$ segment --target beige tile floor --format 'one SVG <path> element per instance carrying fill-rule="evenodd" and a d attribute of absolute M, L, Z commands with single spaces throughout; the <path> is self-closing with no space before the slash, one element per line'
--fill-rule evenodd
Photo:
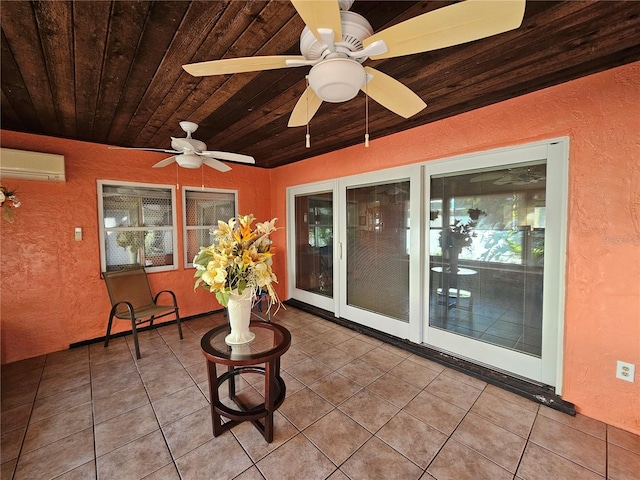
<path fill-rule="evenodd" d="M 175 324 L 141 334 L 142 360 L 133 360 L 131 336 L 115 339 L 106 350 L 99 343 L 2 366 L 1 479 L 60 479 L 268 479 L 332 479 L 545 480 L 640 479 L 640 437 L 581 415 L 568 416 L 371 338 L 289 307 L 273 318 L 291 331 L 293 344 L 281 361 L 288 396 L 275 416 L 275 439 L 268 445 L 251 423 L 244 423 L 216 438 L 212 436 L 205 363 L 198 345 L 202 334 L 225 320 L 221 313 L 184 322 L 185 340 L 179 341 Z M 260 395 L 260 378 L 245 378 L 242 394 Z"/>

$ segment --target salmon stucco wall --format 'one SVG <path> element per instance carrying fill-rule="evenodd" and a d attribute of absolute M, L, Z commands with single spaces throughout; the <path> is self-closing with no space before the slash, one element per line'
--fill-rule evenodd
<path fill-rule="evenodd" d="M 97 179 L 173 185 L 179 184 L 176 194 L 179 247 L 177 270 L 149 274 L 152 290 L 169 289 L 176 293 L 182 318 L 221 308 L 213 295 L 203 290 L 193 291 L 193 269 L 184 269 L 182 242 L 182 186 L 206 187 L 238 190 L 239 214 L 253 213 L 259 221 L 270 219 L 270 191 L 267 171 L 235 164 L 230 172 L 222 173 L 209 168 L 190 170 L 173 165 L 155 170 L 151 166 L 168 155 L 163 154 L 128 150 L 113 150 L 103 145 L 3 131 L 0 137 L 1 147 L 60 154 L 65 156 L 66 182 L 32 181 L 4 178 L 1 184 L 15 190 L 22 205 L 17 209 L 14 222 L 0 221 L 1 296 L 0 301 L 1 331 L 1 358 L 3 364 L 67 348 L 70 344 L 104 336 L 110 308 L 107 292 L 100 274 L 97 201 Z M 116 321 L 113 332 L 131 330 L 126 321 Z M 74 241 L 74 227 L 82 227 L 83 241 Z"/>
<path fill-rule="evenodd" d="M 272 177 L 272 195 L 276 216 L 285 217 L 287 187 L 334 178 L 337 172 L 344 176 L 380 169 L 564 136 L 570 136 L 568 244 L 566 278 L 565 337 L 562 398 L 575 403 L 578 412 L 640 434 L 640 283 L 640 62 L 624 66 L 380 139 L 372 139 L 369 148 L 360 145 L 276 169 Z M 637 368 L 635 384 L 615 378 L 617 359 L 633 363 Z M 285 257 L 280 256 L 279 271 L 286 270 Z M 277 242 L 286 242 L 282 233 Z"/>
<path fill-rule="evenodd" d="M 287 187 L 375 170 L 563 136 L 570 136 L 569 203 L 563 374 L 563 398 L 576 404 L 577 411 L 640 435 L 640 373 L 633 384 L 615 378 L 616 359 L 640 365 L 640 114 L 640 63 L 634 63 L 380 139 L 372 139 L 370 149 L 360 145 L 269 171 L 240 166 L 223 175 L 205 169 L 205 186 L 239 189 L 239 211 L 261 218 L 279 217 L 278 227 L 285 227 Z M 17 186 L 22 204 L 14 224 L 0 222 L 2 364 L 65 348 L 71 343 L 104 335 L 109 304 L 99 273 L 96 179 L 201 185 L 201 171 L 149 168 L 162 157 L 156 153 L 110 151 L 104 146 L 3 131 L 0 140 L 3 147 L 65 154 L 68 181 L 63 184 L 6 180 L 7 187 Z M 178 271 L 150 274 L 152 286 L 175 289 L 184 316 L 218 308 L 213 295 L 192 290 L 192 270 L 184 270 L 180 250 Z M 286 229 L 282 228 L 273 235 L 277 248 L 273 267 L 280 280 L 277 290 L 286 299 Z M 74 226 L 83 227 L 83 242 L 73 241 Z"/>

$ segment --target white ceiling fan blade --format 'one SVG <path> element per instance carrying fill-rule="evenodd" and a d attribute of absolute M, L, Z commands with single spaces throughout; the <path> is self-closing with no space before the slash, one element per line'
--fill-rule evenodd
<path fill-rule="evenodd" d="M 152 168 L 159 168 L 167 166 L 172 163 L 176 161 L 176 157 L 175 156 L 171 156 L 155 164 L 154 164 Z"/>
<path fill-rule="evenodd" d="M 151 148 L 139 147 L 126 147 L 112 146 L 107 147 L 110 149 L 118 149 L 135 150 L 148 151 L 153 152 L 174 153 L 181 153 L 179 152 L 174 150 L 160 149 Z"/>
<path fill-rule="evenodd" d="M 288 67 L 310 66 L 313 66 L 320 62 L 322 59 L 320 56 L 319 58 L 311 60 L 305 60 L 307 59 L 299 60 L 294 60 L 290 59 L 286 60 L 286 63 Z"/>
<path fill-rule="evenodd" d="M 405 118 L 409 118 L 425 108 L 426 104 L 421 98 L 410 89 L 395 79 L 381 72 L 370 67 L 365 67 L 365 72 L 372 78 L 360 89 L 378 103 L 397 114 Z"/>
<path fill-rule="evenodd" d="M 183 69 L 192 75 L 197 77 L 215 75 L 231 74 L 284 68 L 288 67 L 287 60 L 306 60 L 304 56 L 298 55 L 299 56 L 292 55 L 290 56 L 264 56 L 233 58 L 196 63 L 183 65 Z"/>
<path fill-rule="evenodd" d="M 518 28 L 522 23 L 526 0 L 465 0 L 415 17 L 383 30 L 369 37 L 362 42 L 365 47 L 378 40 L 384 40 L 388 47 L 388 52 L 370 57 L 373 59 L 382 59 L 429 51 L 460 44 L 487 37 Z"/>
<path fill-rule="evenodd" d="M 333 30 L 334 36 L 334 41 L 342 40 L 342 24 L 339 5 L 336 0 L 290 0 L 294 7 L 304 22 L 318 40 L 323 41 L 318 30 L 322 28 Z"/>
<path fill-rule="evenodd" d="M 226 172 L 231 170 L 231 167 L 213 158 L 203 158 L 203 163 L 208 166 L 221 172 Z"/>
<path fill-rule="evenodd" d="M 505 176 L 493 182 L 493 184 L 498 185 L 506 185 L 514 182 L 514 180 L 512 176 L 510 175 L 505 175 Z"/>
<path fill-rule="evenodd" d="M 293 127 L 306 125 L 315 114 L 322 103 L 322 101 L 310 87 L 307 88 L 296 104 L 288 122 L 288 127 Z"/>
<path fill-rule="evenodd" d="M 238 163 L 255 164 L 255 160 L 252 156 L 229 152 L 217 151 L 203 151 L 199 152 L 195 152 L 199 155 L 204 156 L 210 158 L 215 158 L 221 160 L 237 162 Z"/>
<path fill-rule="evenodd" d="M 475 176 L 470 179 L 470 183 L 474 183 L 495 180 L 501 178 L 505 175 L 504 172 L 489 172 L 485 173 L 482 173 Z"/>

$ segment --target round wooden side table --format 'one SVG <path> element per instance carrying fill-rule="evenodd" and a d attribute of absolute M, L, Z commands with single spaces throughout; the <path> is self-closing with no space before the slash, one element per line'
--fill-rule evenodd
<path fill-rule="evenodd" d="M 267 442 L 273 441 L 273 414 L 285 399 L 286 387 L 280 375 L 280 357 L 290 348 L 291 336 L 287 329 L 277 324 L 259 321 L 252 321 L 249 328 L 257 336 L 250 343 L 239 345 L 227 345 L 224 340 L 231 330 L 228 324 L 219 326 L 206 333 L 201 340 L 201 347 L 207 363 L 213 432 L 214 436 L 218 436 L 227 430 L 244 421 L 251 421 L 262 434 Z M 257 402 L 242 397 L 236 393 L 236 380 L 242 373 L 258 373 L 264 375 L 264 398 Z M 219 389 L 225 382 L 228 386 L 228 397 L 234 405 L 224 404 L 220 398 Z M 218 377 L 216 364 L 227 365 L 227 371 Z M 230 420 L 223 424 L 221 416 Z"/>

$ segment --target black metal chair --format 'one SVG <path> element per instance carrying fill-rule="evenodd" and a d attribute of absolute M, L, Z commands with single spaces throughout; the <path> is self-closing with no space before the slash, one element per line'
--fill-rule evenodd
<path fill-rule="evenodd" d="M 105 338 L 104 347 L 108 346 L 110 334 L 114 317 L 121 320 L 130 320 L 137 359 L 141 358 L 138 340 L 137 330 L 139 326 L 147 324 L 152 328 L 154 320 L 168 315 L 175 314 L 180 339 L 183 339 L 177 302 L 175 294 L 169 290 L 162 290 L 154 296 L 152 295 L 146 272 L 143 266 L 101 273 L 106 284 L 112 306 L 110 314 Z M 161 294 L 170 295 L 173 305 L 157 303 Z"/>

